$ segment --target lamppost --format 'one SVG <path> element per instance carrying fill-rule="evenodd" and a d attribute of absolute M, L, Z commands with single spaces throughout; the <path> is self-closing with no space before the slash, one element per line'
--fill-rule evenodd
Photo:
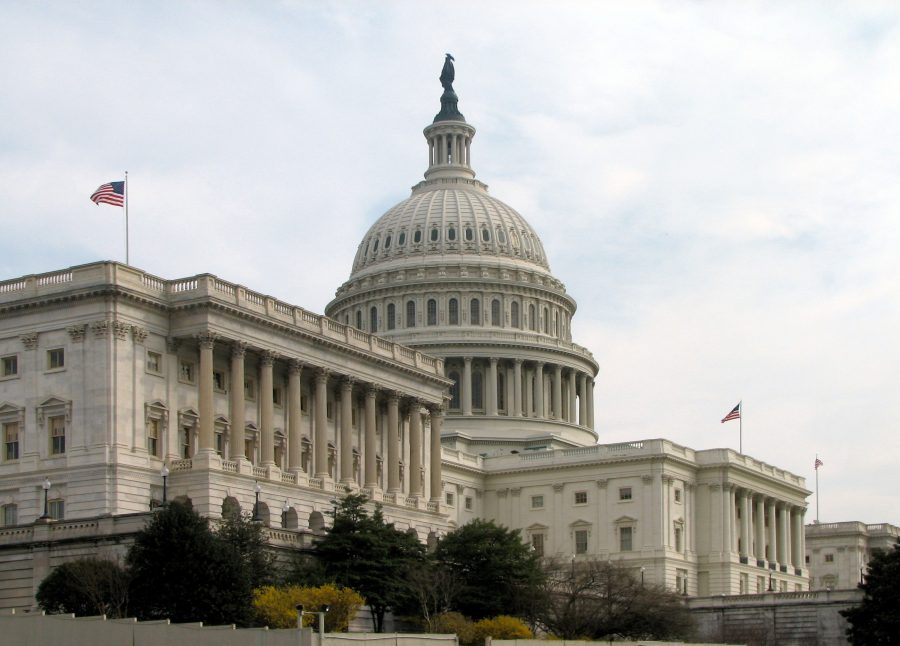
<path fill-rule="evenodd" d="M 576 555 L 573 553 L 571 557 L 572 577 L 573 581 L 575 578 L 575 569 Z"/>
<path fill-rule="evenodd" d="M 640 569 L 641 577 L 641 585 L 642 589 L 644 587 L 645 575 L 645 569 L 647 569 L 643 566 L 642 565 Z"/>
<path fill-rule="evenodd" d="M 169 475 L 169 470 L 165 464 L 163 464 L 160 473 L 163 482 L 162 503 L 164 507 L 167 503 L 167 478 Z"/>
<path fill-rule="evenodd" d="M 774 592 L 774 587 L 773 576 L 770 570 L 769 577 L 769 581 L 768 592 Z"/>
<path fill-rule="evenodd" d="M 261 521 L 259 514 L 259 498 L 261 490 L 261 487 L 257 481 L 255 485 L 255 501 L 253 514 L 252 521 L 257 522 Z"/>
<path fill-rule="evenodd" d="M 51 482 L 46 476 L 42 485 L 44 496 L 43 513 L 39 519 L 45 521 L 49 520 L 48 494 L 51 487 Z"/>
<path fill-rule="evenodd" d="M 287 522 L 287 515 L 290 509 L 287 499 L 285 501 L 282 508 L 282 514 L 281 518 L 282 522 L 282 528 L 285 529 Z"/>

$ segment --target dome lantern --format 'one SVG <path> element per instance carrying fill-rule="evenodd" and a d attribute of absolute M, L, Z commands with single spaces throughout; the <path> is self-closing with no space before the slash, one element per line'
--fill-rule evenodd
<path fill-rule="evenodd" d="M 475 133 L 475 128 L 468 124 L 458 109 L 458 98 L 452 86 L 455 75 L 452 56 L 447 53 L 440 78 L 444 91 L 441 97 L 441 110 L 435 117 L 433 123 L 424 129 L 424 133 L 429 147 L 428 168 L 425 174 L 425 180 L 443 178 L 474 178 L 475 174 L 470 162 L 471 141 Z"/>

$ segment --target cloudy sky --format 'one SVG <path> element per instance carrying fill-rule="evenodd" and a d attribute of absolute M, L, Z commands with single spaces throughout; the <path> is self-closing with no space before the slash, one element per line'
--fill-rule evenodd
<path fill-rule="evenodd" d="M 696 448 L 738 447 L 738 423 L 718 421 L 742 399 L 744 452 L 803 476 L 814 490 L 814 456 L 820 456 L 820 521 L 900 522 L 895 486 L 900 447 L 897 403 L 900 369 L 900 9 L 896 3 L 520 2 L 6 2 L 0 5 L 0 218 L 0 277 L 7 278 L 105 259 L 125 260 L 122 210 L 88 201 L 97 185 L 130 174 L 131 264 L 168 279 L 207 271 L 320 313 L 347 275 L 359 240 L 381 213 L 406 196 L 425 170 L 426 146 L 421 131 L 438 110 L 443 52 L 455 54 L 460 109 L 477 128 L 472 164 L 495 196 L 521 211 L 542 237 L 554 271 L 579 303 L 573 335 L 598 358 L 597 421 L 602 443 L 662 437 Z"/>

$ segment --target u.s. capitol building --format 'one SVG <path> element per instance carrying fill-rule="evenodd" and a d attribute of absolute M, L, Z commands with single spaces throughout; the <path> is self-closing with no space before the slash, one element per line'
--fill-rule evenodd
<path fill-rule="evenodd" d="M 381 503 L 389 520 L 429 542 L 476 517 L 519 529 L 538 554 L 566 559 L 621 560 L 651 581 L 693 596 L 807 588 L 803 532 L 807 492 L 803 478 L 729 449 L 694 450 L 662 438 L 603 445 L 594 424 L 594 379 L 599 366 L 590 351 L 572 341 L 571 324 L 577 305 L 554 274 L 538 234 L 517 211 L 490 195 L 471 165 L 474 129 L 461 114 L 447 78 L 439 114 L 425 129 L 427 162 L 424 180 L 362 236 L 351 272 L 322 316 L 208 274 L 169 280 L 114 262 L 101 262 L 0 282 L 0 607 L 31 607 L 35 588 L 52 566 L 77 555 L 117 555 L 163 497 L 188 499 L 199 512 L 215 519 L 229 510 L 254 511 L 278 546 L 305 546 L 323 527 L 334 496 L 358 491 Z"/>

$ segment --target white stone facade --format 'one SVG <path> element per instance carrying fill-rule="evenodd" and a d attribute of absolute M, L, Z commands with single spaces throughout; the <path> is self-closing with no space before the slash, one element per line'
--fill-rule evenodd
<path fill-rule="evenodd" d="M 892 550 L 900 537 L 900 527 L 886 523 L 868 524 L 856 521 L 832 523 L 816 523 L 805 526 L 806 545 L 805 558 L 810 580 L 810 588 L 814 590 L 827 590 L 853 588 L 862 580 L 874 552 Z"/>

